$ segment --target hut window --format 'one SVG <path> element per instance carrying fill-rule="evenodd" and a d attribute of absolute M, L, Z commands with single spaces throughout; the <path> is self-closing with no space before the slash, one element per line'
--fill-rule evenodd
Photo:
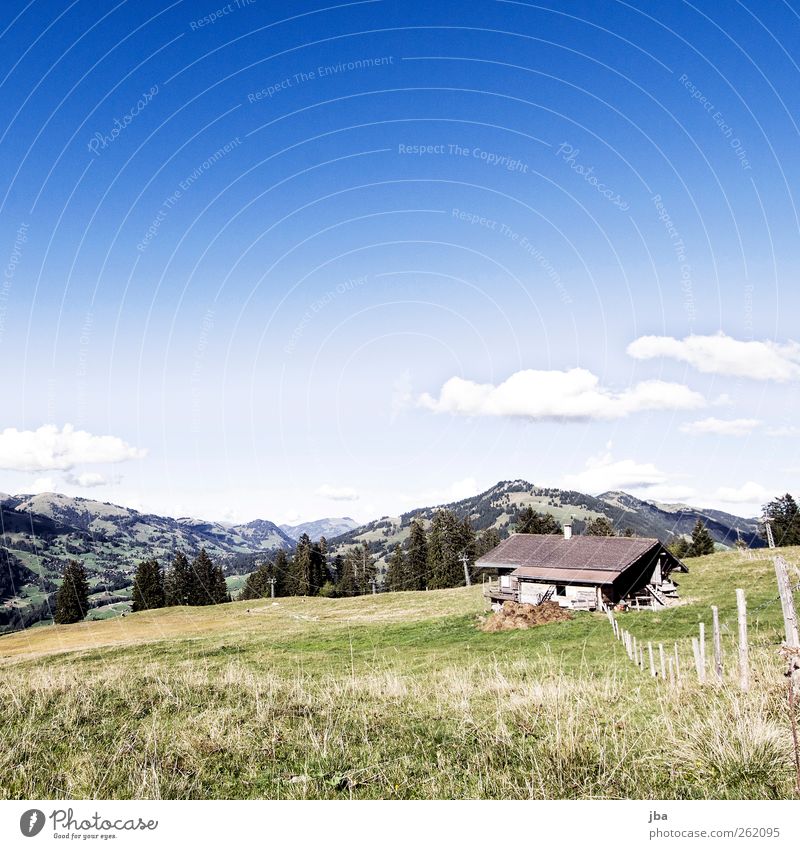
<path fill-rule="evenodd" d="M 566 596 L 566 587 L 563 585 L 556 585 L 556 595 L 559 596 Z"/>

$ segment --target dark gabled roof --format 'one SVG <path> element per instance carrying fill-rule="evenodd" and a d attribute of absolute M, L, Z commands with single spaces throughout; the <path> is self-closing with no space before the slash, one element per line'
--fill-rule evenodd
<path fill-rule="evenodd" d="M 657 538 L 576 536 L 567 539 L 561 535 L 513 534 L 475 562 L 475 566 L 485 568 L 515 568 L 519 577 L 546 578 L 551 576 L 555 579 L 571 576 L 575 580 L 586 580 L 598 583 L 608 583 L 648 553 L 661 549 L 666 551 Z M 669 553 L 668 557 L 680 568 L 686 568 Z"/>

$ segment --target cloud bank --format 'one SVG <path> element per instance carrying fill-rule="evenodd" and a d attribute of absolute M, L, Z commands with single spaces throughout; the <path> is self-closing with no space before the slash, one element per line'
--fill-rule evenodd
<path fill-rule="evenodd" d="M 576 368 L 564 371 L 527 369 L 515 373 L 498 385 L 482 384 L 454 376 L 444 383 L 437 399 L 426 392 L 418 399 L 418 405 L 434 412 L 470 416 L 498 416 L 521 417 L 536 420 L 563 420 L 618 419 L 637 412 L 660 410 L 687 410 L 705 406 L 705 399 L 684 385 L 657 380 L 644 381 L 619 393 L 601 386 L 598 377 L 588 370 Z"/>
<path fill-rule="evenodd" d="M 743 436 L 748 435 L 761 425 L 761 421 L 757 419 L 749 419 L 745 418 L 725 420 L 711 417 L 682 425 L 680 429 L 685 433 L 698 434 L 711 434 L 735 436 Z"/>
<path fill-rule="evenodd" d="M 611 490 L 643 489 L 663 484 L 668 480 L 668 476 L 651 463 L 639 463 L 631 459 L 614 460 L 610 450 L 587 460 L 584 470 L 576 474 L 566 475 L 563 482 L 565 488 L 596 495 Z"/>
<path fill-rule="evenodd" d="M 54 425 L 45 425 L 35 430 L 20 431 L 15 428 L 7 428 L 0 432 L 0 469 L 30 472 L 53 470 L 67 471 L 77 465 L 115 463 L 144 458 L 146 450 L 131 446 L 120 438 L 108 435 L 98 436 L 82 430 L 75 430 L 72 425 L 67 424 L 61 429 Z"/>
<path fill-rule="evenodd" d="M 640 360 L 659 358 L 673 359 L 687 363 L 700 372 L 753 379 L 753 380 L 783 382 L 800 379 L 800 345 L 794 342 L 781 344 L 770 341 L 747 341 L 737 340 L 721 332 L 714 335 L 692 335 L 681 339 L 665 336 L 643 336 L 630 343 L 627 348 L 627 353 L 634 358 Z"/>
<path fill-rule="evenodd" d="M 335 501 L 355 501 L 359 499 L 359 493 L 354 489 L 347 487 L 336 487 L 325 484 L 316 489 L 316 495 Z"/>

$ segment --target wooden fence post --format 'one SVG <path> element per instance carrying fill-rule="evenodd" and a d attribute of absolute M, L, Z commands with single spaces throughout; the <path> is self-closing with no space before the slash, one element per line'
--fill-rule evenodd
<path fill-rule="evenodd" d="M 639 663 L 638 656 L 639 658 L 638 651 L 637 640 L 636 636 L 633 636 L 632 650 L 633 652 L 633 658 L 634 663 L 638 665 Z"/>
<path fill-rule="evenodd" d="M 713 642 L 715 667 L 717 680 L 722 682 L 723 676 L 723 671 L 721 645 L 721 639 L 719 619 L 719 612 L 717 606 L 712 606 L 713 632 Z"/>
<path fill-rule="evenodd" d="M 644 653 L 644 649 L 640 642 L 639 651 L 639 664 L 640 669 L 644 670 L 645 666 Z"/>
<path fill-rule="evenodd" d="M 704 683 L 704 675 L 700 650 L 699 641 L 697 637 L 692 637 L 692 646 L 695 665 L 698 680 L 701 684 Z"/>
<path fill-rule="evenodd" d="M 674 652 L 675 668 L 676 680 L 680 681 L 681 675 L 681 671 L 680 666 L 678 646 L 677 641 L 674 644 Z"/>
<path fill-rule="evenodd" d="M 650 671 L 651 677 L 656 677 L 656 670 L 654 660 L 654 655 L 652 642 L 648 641 L 648 650 Z"/>
<path fill-rule="evenodd" d="M 659 647 L 660 667 L 662 680 L 666 680 L 665 655 L 664 647 L 663 643 L 659 643 Z"/>
<path fill-rule="evenodd" d="M 701 668 L 701 683 L 706 683 L 706 648 L 705 629 L 705 625 L 702 621 L 699 625 L 699 644 Z"/>
<path fill-rule="evenodd" d="M 788 571 L 788 564 L 782 556 L 777 556 L 773 558 L 781 601 L 785 631 L 785 643 L 787 650 L 788 670 L 794 690 L 800 689 L 800 656 L 797 651 L 800 647 L 800 638 L 798 634 L 798 627 L 797 618 Z"/>
<path fill-rule="evenodd" d="M 668 671 L 669 681 L 670 685 L 674 685 L 675 681 L 674 670 L 674 665 L 673 658 L 670 656 L 668 659 Z"/>
<path fill-rule="evenodd" d="M 749 662 L 747 620 L 746 600 L 744 590 L 740 588 L 736 589 L 738 620 L 739 656 L 739 668 L 740 686 L 743 691 L 749 690 Z"/>

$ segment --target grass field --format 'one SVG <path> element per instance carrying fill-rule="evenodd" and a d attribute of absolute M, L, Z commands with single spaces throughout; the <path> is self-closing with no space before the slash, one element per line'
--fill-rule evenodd
<path fill-rule="evenodd" d="M 578 613 L 572 621 L 524 631 L 483 633 L 475 627 L 484 606 L 480 588 L 378 595 L 345 600 L 301 599 L 233 603 L 212 608 L 176 608 L 60 627 L 45 627 L 0 637 L 0 740 L 0 797 L 13 798 L 791 798 L 794 774 L 784 678 L 778 654 L 783 627 L 771 561 L 727 553 L 690 561 L 691 574 L 679 577 L 683 605 L 666 611 L 620 614 L 624 627 L 643 639 L 679 642 L 684 678 L 678 687 L 651 678 L 632 665 L 602 614 Z M 710 636 L 710 603 L 721 608 L 726 681 L 701 687 L 690 676 L 690 638 L 704 620 Z M 754 686 L 741 694 L 735 680 L 736 586 L 747 590 Z M 788 560 L 800 564 L 800 549 L 785 549 Z"/>

